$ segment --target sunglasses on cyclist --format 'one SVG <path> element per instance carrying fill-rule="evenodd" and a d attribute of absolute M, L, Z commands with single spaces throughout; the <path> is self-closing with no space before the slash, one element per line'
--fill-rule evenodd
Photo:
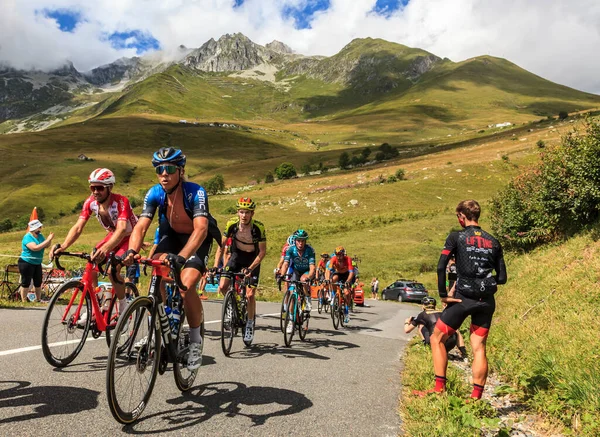
<path fill-rule="evenodd" d="M 165 172 L 170 175 L 171 175 L 177 172 L 178 166 L 172 165 L 161 165 L 156 167 L 156 173 L 159 175 Z"/>
<path fill-rule="evenodd" d="M 90 186 L 90 190 L 93 192 L 104 192 L 106 188 L 105 186 Z"/>

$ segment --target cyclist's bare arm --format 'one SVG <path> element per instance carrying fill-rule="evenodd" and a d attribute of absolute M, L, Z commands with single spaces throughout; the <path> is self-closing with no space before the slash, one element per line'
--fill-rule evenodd
<path fill-rule="evenodd" d="M 219 262 L 224 254 L 226 241 L 227 241 L 227 237 L 223 236 L 222 237 L 222 244 L 217 246 L 217 248 L 215 254 L 215 259 L 213 267 L 216 268 L 219 266 Z"/>
<path fill-rule="evenodd" d="M 284 260 L 282 267 L 280 271 L 281 274 L 287 274 L 289 267 L 289 262 L 285 262 Z"/>
<path fill-rule="evenodd" d="M 83 230 L 87 222 L 87 220 L 83 218 L 79 218 L 76 223 L 69 231 L 64 241 L 61 245 L 59 252 L 69 247 L 77 241 Z M 50 252 L 50 258 L 53 258 L 54 252 L 56 251 L 52 250 Z"/>
<path fill-rule="evenodd" d="M 251 271 L 259 265 L 264 258 L 266 254 L 266 242 L 259 242 L 258 246 L 259 248 L 259 252 L 256 258 L 247 269 Z"/>
<path fill-rule="evenodd" d="M 314 264 L 311 264 L 309 267 L 309 271 L 308 275 L 310 279 L 314 279 L 315 278 L 315 274 L 316 268 Z"/>
<path fill-rule="evenodd" d="M 129 244 L 129 249 L 134 251 L 137 253 L 139 252 L 142 246 L 144 238 L 152 222 L 152 219 L 145 217 L 140 217 L 131 234 Z"/>
<path fill-rule="evenodd" d="M 205 217 L 197 217 L 193 219 L 193 223 L 194 229 L 188 240 L 188 241 L 178 255 L 184 257 L 186 260 L 194 254 L 200 247 L 202 243 L 206 237 L 208 232 L 208 219 Z"/>

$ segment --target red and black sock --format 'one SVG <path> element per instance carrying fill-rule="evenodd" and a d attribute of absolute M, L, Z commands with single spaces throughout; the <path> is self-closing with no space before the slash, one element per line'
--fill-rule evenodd
<path fill-rule="evenodd" d="M 472 394 L 471 392 L 470 398 L 475 399 L 481 399 L 483 393 L 484 387 L 483 385 L 474 384 Z"/>
<path fill-rule="evenodd" d="M 435 378 L 435 391 L 438 392 L 442 392 L 446 390 L 446 377 L 444 376 L 440 376 L 436 375 Z"/>

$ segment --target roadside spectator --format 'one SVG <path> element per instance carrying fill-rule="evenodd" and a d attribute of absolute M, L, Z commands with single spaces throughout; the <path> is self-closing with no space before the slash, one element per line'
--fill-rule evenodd
<path fill-rule="evenodd" d="M 377 278 L 375 276 L 372 280 L 371 284 L 372 290 L 372 298 L 376 300 L 378 299 L 378 294 L 379 282 Z"/>
<path fill-rule="evenodd" d="M 32 281 L 34 286 L 36 297 L 36 301 L 39 302 L 41 297 L 42 273 L 42 262 L 44 254 L 44 249 L 50 245 L 54 236 L 51 232 L 46 240 L 41 233 L 42 224 L 38 219 L 28 222 L 29 232 L 23 237 L 22 244 L 22 252 L 18 262 L 18 267 L 21 275 L 20 290 L 22 301 L 26 301 L 28 290 Z"/>
<path fill-rule="evenodd" d="M 404 329 L 405 333 L 409 333 L 418 327 L 418 333 L 422 340 L 424 345 L 430 346 L 430 338 L 434 330 L 436 324 L 442 313 L 442 311 L 437 310 L 436 307 L 437 302 L 435 298 L 431 297 L 426 297 L 422 299 L 423 311 L 416 316 L 405 319 Z M 464 361 L 467 357 L 466 350 L 460 333 L 457 331 L 445 341 L 446 351 L 450 351 L 458 344 L 461 355 Z"/>

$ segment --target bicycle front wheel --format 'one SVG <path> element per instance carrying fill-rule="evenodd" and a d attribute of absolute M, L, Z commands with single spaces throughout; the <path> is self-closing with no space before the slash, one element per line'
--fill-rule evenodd
<path fill-rule="evenodd" d="M 117 324 L 108 357 L 106 379 L 107 395 L 110 411 L 115 419 L 122 424 L 130 424 L 139 418 L 146 406 L 151 395 L 158 371 L 161 343 L 160 331 L 150 324 L 153 310 L 153 300 L 148 297 L 139 297 L 130 304 Z M 129 323 L 129 318 L 133 316 L 133 324 Z"/>
<path fill-rule="evenodd" d="M 236 315 L 237 309 L 234 295 L 235 291 L 229 290 L 226 294 L 223 301 L 221 325 L 221 344 L 224 355 L 229 357 L 236 330 L 236 323 L 237 325 Z"/>
<path fill-rule="evenodd" d="M 75 315 L 83 294 L 83 285 L 80 281 L 74 280 L 63 284 L 55 293 L 49 303 L 43 322 L 41 343 L 44 356 L 47 362 L 55 367 L 65 367 L 76 358 L 84 346 L 91 324 L 91 304 L 89 294 L 85 294 L 85 300 L 81 308 L 80 315 L 81 321 L 75 320 Z"/>
<path fill-rule="evenodd" d="M 339 295 L 336 294 L 334 298 L 332 307 L 331 308 L 331 314 L 333 322 L 333 326 L 335 330 L 338 330 L 340 322 L 340 315 L 339 311 L 340 307 L 340 302 Z"/>
<path fill-rule="evenodd" d="M 340 326 L 343 327 L 345 326 L 345 315 L 346 303 L 344 299 L 340 299 L 338 311 L 339 312 L 338 317 Z"/>
<path fill-rule="evenodd" d="M 286 304 L 289 300 L 290 294 L 291 294 L 289 290 L 287 290 L 284 294 L 281 305 L 280 318 L 280 328 L 282 333 L 284 333 L 286 314 Z"/>
<path fill-rule="evenodd" d="M 118 300 L 115 294 L 109 307 L 109 313 L 107 319 L 107 326 L 105 334 L 107 346 L 110 347 L 112 332 L 115 328 L 118 321 L 120 315 L 118 311 Z M 139 292 L 137 288 L 134 283 L 129 282 L 125 282 L 125 288 L 126 300 L 128 295 L 133 299 L 139 296 Z M 134 315 L 132 314 L 130 318 L 130 322 L 132 322 Z"/>
<path fill-rule="evenodd" d="M 297 297 L 295 294 L 291 294 L 288 302 L 288 306 L 285 320 L 284 335 L 284 341 L 286 346 L 290 348 L 296 326 L 295 319 L 297 310 L 299 311 L 297 303 Z"/>
<path fill-rule="evenodd" d="M 321 314 L 324 306 L 324 299 L 325 301 L 324 295 L 323 288 L 320 288 L 318 292 L 318 313 Z"/>

